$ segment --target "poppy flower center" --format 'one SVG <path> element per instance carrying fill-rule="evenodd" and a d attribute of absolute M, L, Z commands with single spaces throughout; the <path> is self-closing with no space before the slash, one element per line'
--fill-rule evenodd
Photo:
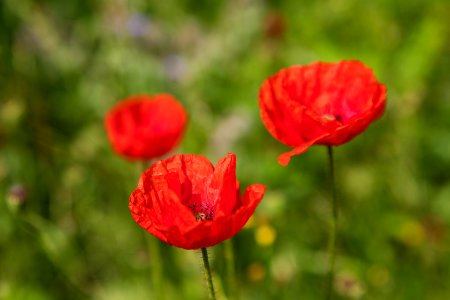
<path fill-rule="evenodd" d="M 192 210 L 194 216 L 197 221 L 204 221 L 206 220 L 211 221 L 213 218 L 215 211 L 213 207 L 207 202 L 203 203 L 197 203 L 195 200 L 194 202 L 188 205 L 188 208 Z"/>

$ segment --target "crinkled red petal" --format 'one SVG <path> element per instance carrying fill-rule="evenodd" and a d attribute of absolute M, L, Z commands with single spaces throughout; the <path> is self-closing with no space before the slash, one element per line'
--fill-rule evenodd
<path fill-rule="evenodd" d="M 256 184 L 248 187 L 244 195 L 240 200 L 236 202 L 236 180 L 235 175 L 236 159 L 234 154 L 229 154 L 219 161 L 215 169 L 207 159 L 198 155 L 176 155 L 166 160 L 157 162 L 142 174 L 137 188 L 130 196 L 129 207 L 134 220 L 147 231 L 165 242 L 180 248 L 193 249 L 212 246 L 235 235 L 244 225 L 262 198 L 265 190 L 265 186 Z M 192 210 L 186 205 L 193 199 L 189 199 L 197 193 L 203 194 L 199 197 L 212 197 L 209 201 L 217 200 L 217 213 L 212 220 L 201 221 L 196 219 Z"/>
<path fill-rule="evenodd" d="M 280 156 L 279 161 L 282 165 L 287 165 L 291 156 L 301 154 L 314 144 L 339 145 L 348 141 L 365 130 L 371 122 L 380 117 L 384 109 L 386 97 L 386 87 L 377 81 L 372 71 L 359 61 L 351 60 L 337 63 L 323 63 L 319 62 L 304 66 L 295 66 L 281 70 L 276 74 L 265 81 L 260 91 L 259 100 L 262 120 L 269 132 L 278 140 L 289 146 L 295 146 L 293 150 Z"/>

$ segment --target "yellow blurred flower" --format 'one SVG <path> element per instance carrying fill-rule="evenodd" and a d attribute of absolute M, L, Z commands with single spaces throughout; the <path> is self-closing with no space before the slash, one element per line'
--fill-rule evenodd
<path fill-rule="evenodd" d="M 407 221 L 400 225 L 398 234 L 401 241 L 408 246 L 412 247 L 416 247 L 421 245 L 424 242 L 425 238 L 425 231 L 423 227 L 419 222 L 415 221 Z"/>
<path fill-rule="evenodd" d="M 260 263 L 253 263 L 249 265 L 247 269 L 247 277 L 248 277 L 250 281 L 255 282 L 261 281 L 265 276 L 266 272 L 264 265 L 263 265 Z"/>
<path fill-rule="evenodd" d="M 268 246 L 272 245 L 276 238 L 276 231 L 273 227 L 268 224 L 263 224 L 258 227 L 255 232 L 255 239 L 257 243 L 261 246 Z"/>

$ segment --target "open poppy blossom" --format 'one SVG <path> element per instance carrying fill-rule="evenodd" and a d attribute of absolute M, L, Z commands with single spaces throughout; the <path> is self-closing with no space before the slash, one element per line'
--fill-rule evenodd
<path fill-rule="evenodd" d="M 234 154 L 229 154 L 218 161 L 214 167 L 208 159 L 200 155 L 184 154 L 173 156 L 167 159 L 156 162 L 142 174 L 138 186 L 130 196 L 129 207 L 134 220 L 147 231 L 168 244 L 185 249 L 194 249 L 210 247 L 234 236 L 246 223 L 263 197 L 266 187 L 260 184 L 253 184 L 248 187 L 242 196 L 239 191 L 239 185 L 236 180 L 236 158 Z"/>
<path fill-rule="evenodd" d="M 259 95 L 259 103 L 262 121 L 272 136 L 281 142 L 295 148 L 289 152 L 280 155 L 278 159 L 279 163 L 286 166 L 292 156 L 301 154 L 314 144 L 325 145 L 339 145 L 347 142 L 365 130 L 370 124 L 384 113 L 386 98 L 386 87 L 378 82 L 372 71 L 361 62 L 354 60 L 349 60 L 336 63 L 317 62 L 304 66 L 294 66 L 281 70 L 276 74 L 268 78 L 262 85 Z"/>
<path fill-rule="evenodd" d="M 166 94 L 158 94 L 160 95 L 150 96 L 144 95 L 132 96 L 119 103 L 108 112 L 105 119 L 105 125 L 109 139 L 115 151 L 119 154 L 132 159 L 148 160 L 159 157 L 169 152 L 178 144 L 181 139 L 185 129 L 187 119 L 187 115 L 182 105 L 174 98 L 170 95 Z"/>

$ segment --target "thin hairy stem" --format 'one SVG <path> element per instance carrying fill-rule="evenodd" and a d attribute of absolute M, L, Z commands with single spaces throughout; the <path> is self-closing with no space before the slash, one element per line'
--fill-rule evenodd
<path fill-rule="evenodd" d="M 333 150 L 332 146 L 328 146 L 327 151 L 329 163 L 330 181 L 330 187 L 332 195 L 332 216 L 330 224 L 330 233 L 328 245 L 328 269 L 326 287 L 326 299 L 332 299 L 332 288 L 334 276 L 334 272 L 336 255 L 336 246 L 337 224 L 338 216 L 337 199 L 335 181 L 335 172 L 334 165 Z"/>
<path fill-rule="evenodd" d="M 216 300 L 215 292 L 213 284 L 212 274 L 209 262 L 207 249 L 205 248 L 201 248 L 201 250 L 203 261 L 205 271 L 205 275 L 207 283 L 209 294 L 210 299 L 212 300 Z"/>

